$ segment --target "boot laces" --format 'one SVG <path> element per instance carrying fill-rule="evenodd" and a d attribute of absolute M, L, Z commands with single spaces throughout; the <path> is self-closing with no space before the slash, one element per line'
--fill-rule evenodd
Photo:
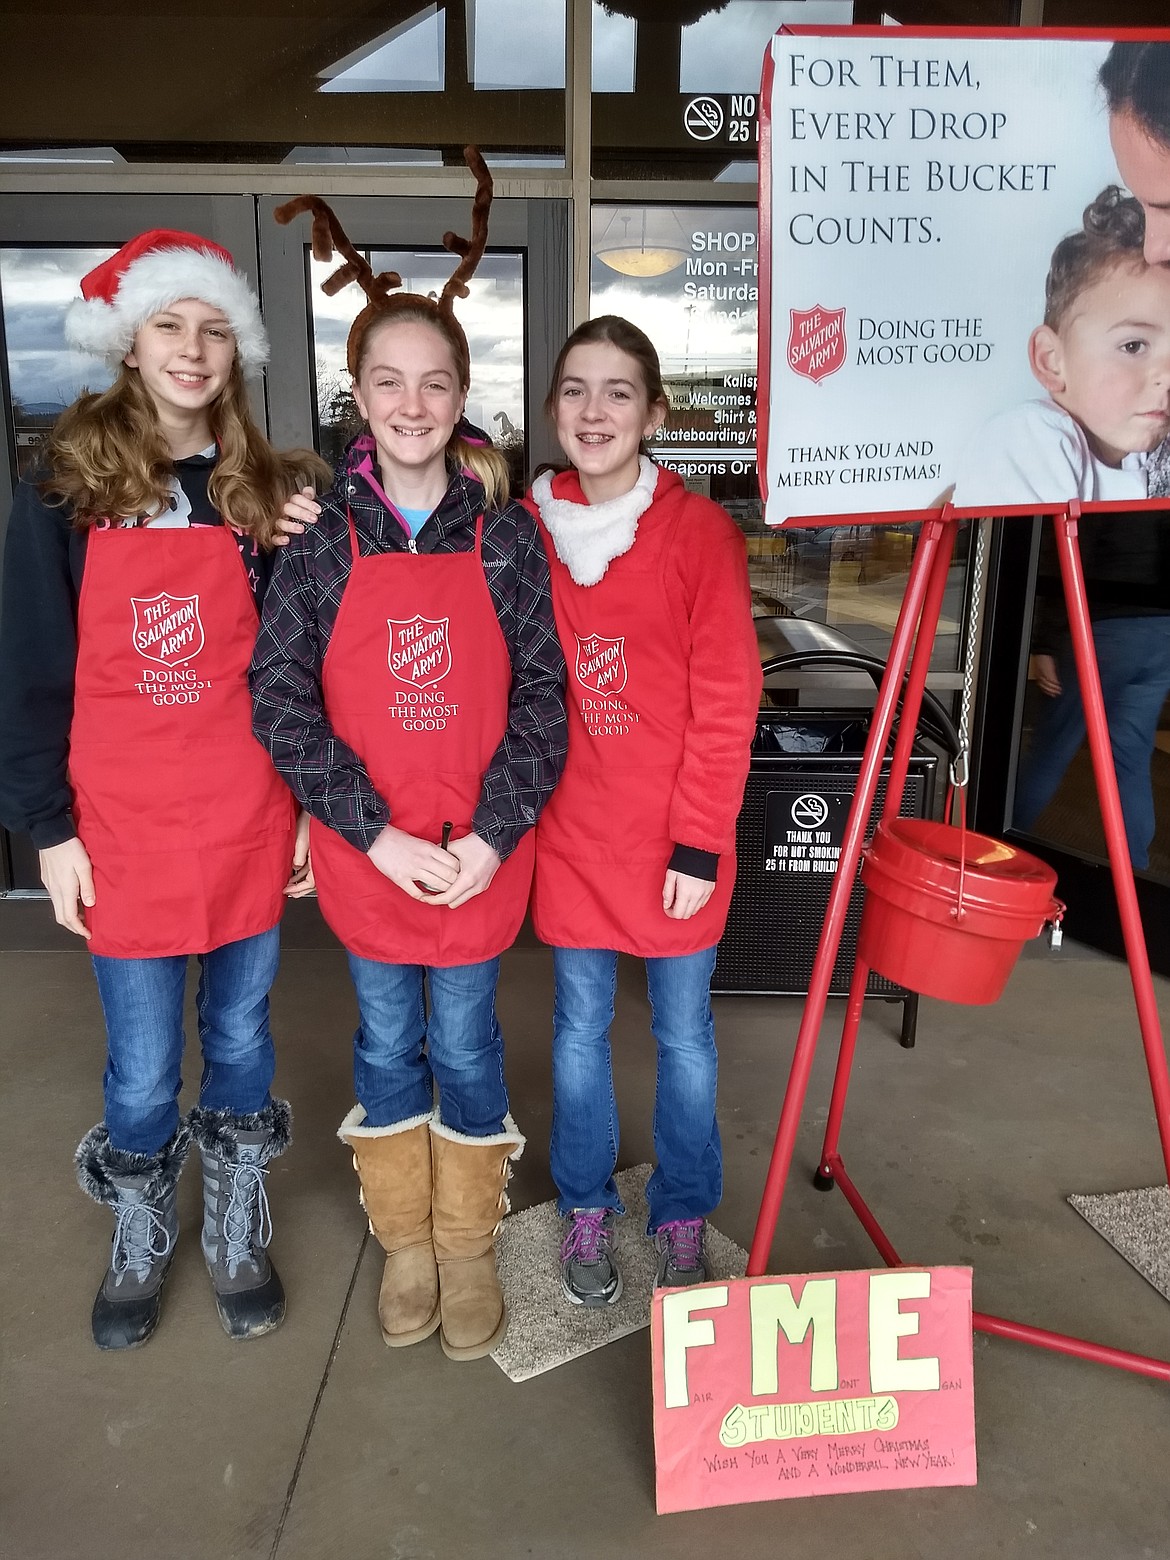
<path fill-rule="evenodd" d="M 265 1167 L 248 1159 L 223 1165 L 229 1178 L 229 1195 L 224 1214 L 223 1227 L 225 1246 L 224 1259 L 233 1278 L 242 1261 L 254 1261 L 254 1247 L 267 1248 L 272 1236 L 272 1227 L 268 1200 L 264 1183 Z"/>
<path fill-rule="evenodd" d="M 574 1211 L 561 1248 L 561 1260 L 592 1264 L 599 1261 L 609 1239 L 609 1232 L 605 1224 L 608 1210 Z"/>
<path fill-rule="evenodd" d="M 172 1235 L 157 1204 L 147 1201 L 119 1201 L 116 1212 L 111 1267 L 119 1276 L 132 1269 L 139 1281 L 145 1281 L 153 1264 L 167 1255 L 172 1247 Z"/>

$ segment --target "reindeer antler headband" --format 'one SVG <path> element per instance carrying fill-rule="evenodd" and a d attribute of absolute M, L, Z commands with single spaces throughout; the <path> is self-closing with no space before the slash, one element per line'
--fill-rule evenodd
<path fill-rule="evenodd" d="M 330 297 L 355 280 L 369 300 L 352 324 L 347 343 L 347 361 L 350 374 L 357 376 L 359 348 L 369 325 L 375 318 L 407 308 L 428 310 L 451 326 L 462 347 L 464 371 L 470 366 L 466 338 L 453 310 L 453 299 L 469 296 L 468 280 L 474 273 L 486 247 L 493 186 L 491 175 L 477 147 L 464 148 L 464 159 L 478 181 L 472 208 L 472 234 L 470 241 L 448 230 L 442 237 L 443 246 L 461 259 L 437 299 L 419 294 L 392 291 L 402 286 L 401 276 L 393 270 L 375 275 L 368 261 L 352 245 L 331 208 L 317 196 L 299 196 L 278 207 L 273 215 L 280 224 L 287 224 L 304 211 L 313 212 L 312 253 L 319 262 L 329 262 L 339 253 L 345 261 L 322 285 L 322 291 Z"/>

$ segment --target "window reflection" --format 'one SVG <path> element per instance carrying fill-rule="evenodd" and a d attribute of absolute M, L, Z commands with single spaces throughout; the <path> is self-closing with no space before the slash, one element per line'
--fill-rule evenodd
<path fill-rule="evenodd" d="M 80 280 L 89 270 L 114 253 L 114 247 L 96 248 L 11 247 L 0 248 L 0 293 L 6 349 L 4 396 L 6 418 L 16 451 L 17 475 L 22 476 L 34 467 L 39 443 L 60 412 L 85 390 L 104 390 L 112 381 L 112 374 L 93 358 L 75 352 L 64 342 L 64 315 L 69 304 L 80 295 Z"/>
<path fill-rule="evenodd" d="M 166 81 L 165 91 L 111 93 L 101 85 L 126 74 L 125 28 L 89 28 L 82 45 L 88 70 L 74 74 L 63 91 L 61 61 L 45 45 L 45 17 L 30 6 L 4 15 L 4 92 L 0 94 L 0 143 L 16 153 L 54 147 L 106 146 L 130 161 L 277 163 L 295 147 L 421 147 L 440 152 L 444 166 L 461 166 L 461 148 L 472 141 L 483 149 L 551 157 L 564 149 L 565 0 L 331 0 L 327 6 L 247 0 L 215 7 L 214 44 L 206 72 L 175 72 L 175 64 L 192 54 L 192 19 L 199 10 L 144 0 L 134 7 L 133 46 L 136 80 Z"/>
<path fill-rule="evenodd" d="M 592 0 L 592 88 L 594 92 L 613 93 L 630 93 L 634 91 L 637 24 L 634 19 L 606 10 L 599 0 Z"/>
<path fill-rule="evenodd" d="M 325 93 L 381 93 L 442 91 L 445 84 L 445 13 L 433 3 L 319 72 L 323 82 L 318 91 Z"/>
<path fill-rule="evenodd" d="M 525 459 L 525 393 L 524 358 L 525 298 L 523 254 L 489 248 L 469 283 L 470 295 L 458 302 L 458 317 L 468 339 L 473 375 L 465 415 L 488 433 L 508 458 L 518 488 L 522 484 Z M 319 263 L 308 253 L 316 423 L 319 431 L 318 447 L 325 458 L 335 463 L 360 424 L 346 366 L 346 342 L 351 322 L 365 305 L 365 296 L 354 282 L 330 298 L 321 293 L 320 284 L 336 269 L 335 262 Z M 363 249 L 375 273 L 397 269 L 403 280 L 403 291 L 427 294 L 440 292 L 457 261 L 447 250 L 388 251 Z"/>
<path fill-rule="evenodd" d="M 697 20 L 682 30 L 679 90 L 685 93 L 755 93 L 759 90 L 763 59 L 769 41 L 781 25 L 848 25 L 853 19 L 853 0 L 731 0 L 725 8 Z"/>
<path fill-rule="evenodd" d="M 565 0 L 465 0 L 467 81 L 479 91 L 562 89 L 565 85 Z M 447 7 L 432 3 L 320 72 L 323 92 L 372 92 L 387 93 L 443 91 L 446 85 Z M 523 38 L 523 48 L 517 48 L 517 38 Z"/>
<path fill-rule="evenodd" d="M 600 179 L 672 178 L 756 183 L 757 101 L 764 57 L 770 38 L 783 23 L 842 24 L 852 20 L 853 0 L 691 0 L 687 5 L 645 4 L 630 0 L 593 4 L 593 174 Z"/>
<path fill-rule="evenodd" d="M 715 176 L 715 182 L 732 183 L 758 183 L 758 165 L 757 161 L 733 160 L 725 165 Z"/>
<path fill-rule="evenodd" d="M 17 165 L 46 163 L 88 166 L 110 166 L 124 164 L 126 159 L 113 147 L 74 146 L 0 151 L 0 165 Z"/>
<path fill-rule="evenodd" d="M 565 0 L 467 0 L 469 78 L 477 90 L 536 89 L 563 89 L 565 85 Z"/>
<path fill-rule="evenodd" d="M 404 167 L 442 167 L 442 154 L 437 150 L 418 148 L 335 146 L 298 146 L 293 148 L 283 160 L 287 164 L 335 164 L 349 166 Z"/>

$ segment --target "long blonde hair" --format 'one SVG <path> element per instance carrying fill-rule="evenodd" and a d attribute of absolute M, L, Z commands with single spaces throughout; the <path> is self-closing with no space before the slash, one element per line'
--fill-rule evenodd
<path fill-rule="evenodd" d="M 84 394 L 60 415 L 45 443 L 42 459 L 48 473 L 40 484 L 47 501 L 71 507 L 76 528 L 86 529 L 104 519 L 118 521 L 159 513 L 171 495 L 175 465 L 153 403 L 137 371 L 123 364 L 113 385 L 104 392 Z M 209 424 L 220 454 L 207 486 L 212 503 L 225 520 L 266 548 L 273 546 L 279 514 L 287 498 L 302 485 L 327 488 L 332 478 L 328 464 L 310 450 L 275 451 L 252 419 L 238 356 L 222 393 L 209 409 Z"/>
<path fill-rule="evenodd" d="M 392 312 L 371 313 L 352 340 L 355 365 L 354 383 L 361 377 L 374 335 L 387 326 L 406 323 L 421 323 L 435 330 L 447 344 L 451 352 L 462 390 L 466 394 L 470 384 L 470 366 L 465 337 L 451 314 L 439 311 L 425 299 L 418 299 L 416 308 L 413 295 L 400 295 Z M 446 458 L 458 467 L 466 467 L 484 487 L 486 509 L 497 509 L 510 498 L 510 471 L 504 455 L 493 446 L 472 444 L 460 435 L 457 426 L 446 446 Z"/>

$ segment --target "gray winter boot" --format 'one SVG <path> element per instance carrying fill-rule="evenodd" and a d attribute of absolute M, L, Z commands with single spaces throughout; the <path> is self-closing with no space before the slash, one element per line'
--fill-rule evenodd
<path fill-rule="evenodd" d="M 119 1150 L 111 1145 L 105 1123 L 99 1123 L 84 1136 L 75 1153 L 79 1184 L 88 1195 L 114 1209 L 115 1222 L 110 1263 L 94 1301 L 91 1319 L 93 1339 L 104 1350 L 128 1349 L 146 1342 L 159 1320 L 161 1288 L 171 1262 L 178 1233 L 175 1188 L 191 1142 L 187 1125 L 182 1122 L 167 1143 L 154 1155 Z"/>
<path fill-rule="evenodd" d="M 193 1140 L 199 1147 L 203 1166 L 204 1216 L 201 1247 L 210 1273 L 221 1323 L 230 1338 L 245 1339 L 259 1336 L 278 1327 L 285 1315 L 285 1296 L 281 1281 L 266 1253 L 272 1231 L 264 1179 L 269 1161 L 287 1148 L 291 1135 L 291 1112 L 287 1101 L 274 1099 L 262 1111 L 245 1115 L 194 1107 L 188 1118 Z"/>

